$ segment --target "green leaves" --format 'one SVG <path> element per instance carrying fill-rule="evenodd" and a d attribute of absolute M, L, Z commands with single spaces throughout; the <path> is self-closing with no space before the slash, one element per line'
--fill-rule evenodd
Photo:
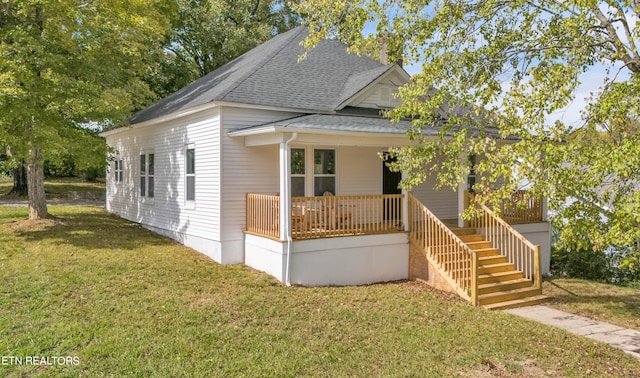
<path fill-rule="evenodd" d="M 457 187 L 470 168 L 463 157 L 473 153 L 483 156 L 476 168 L 478 178 L 475 188 L 480 194 L 492 190 L 491 201 L 507 198 L 512 190 L 525 186 L 536 196 L 549 196 L 549 209 L 557 216 L 563 242 L 578 244 L 596 243 L 627 245 L 639 237 L 640 145 L 639 135 L 640 115 L 640 57 L 637 47 L 640 43 L 640 27 L 637 22 L 639 9 L 623 1 L 468 1 L 364 0 L 340 3 L 326 0 L 308 0 L 297 7 L 307 15 L 305 21 L 314 32 L 306 42 L 310 47 L 321 38 L 334 35 L 351 45 L 354 51 L 371 52 L 378 36 L 386 32 L 403 43 L 404 64 L 418 64 L 423 68 L 399 93 L 404 103 L 387 114 L 393 119 L 413 118 L 415 127 L 408 135 L 418 146 L 398 149 L 398 168 L 411 174 L 402 184 L 408 188 L 424 180 L 427 173 L 437 174 L 440 186 Z M 601 72 L 602 88 L 590 98 L 579 126 L 550 121 L 551 115 L 579 98 L 577 91 L 581 74 L 588 71 Z M 430 127 L 439 129 L 439 138 L 428 140 L 421 136 L 421 130 Z M 375 35 L 363 36 L 363 26 L 376 25 Z M 503 138 L 512 138 L 508 143 L 485 137 L 497 133 Z M 445 162 L 434 164 L 436 156 L 445 156 Z"/>
<path fill-rule="evenodd" d="M 123 124 L 134 108 L 150 96 L 149 87 L 139 78 L 149 69 L 148 52 L 157 47 L 170 26 L 159 11 L 164 0 L 133 0 L 125 2 L 114 0 L 91 2 L 79 0 L 58 1 L 52 0 L 27 0 L 23 1 L 4 1 L 0 7 L 0 119 L 0 141 L 3 149 L 10 149 L 12 158 L 27 160 L 27 165 L 41 168 L 43 159 L 55 160 L 58 156 L 72 154 L 74 158 L 104 166 L 106 149 L 103 141 L 83 128 L 89 122 Z M 44 209 L 44 189 L 30 188 L 30 207 L 36 203 Z M 42 184 L 42 177 L 32 179 L 30 171 L 30 183 Z M 42 169 L 34 169 L 38 176 L 42 174 Z M 33 198 L 34 193 L 38 193 L 39 198 Z"/>
<path fill-rule="evenodd" d="M 157 52 L 161 61 L 159 69 L 153 72 L 147 78 L 159 98 L 176 91 L 271 38 L 277 34 L 288 30 L 298 25 L 298 16 L 292 11 L 290 1 L 274 0 L 267 1 L 255 0 L 207 0 L 203 1 L 187 0 L 176 0 L 172 7 L 168 8 L 163 12 L 171 19 L 172 33 L 168 35 L 163 45 L 163 50 Z"/>

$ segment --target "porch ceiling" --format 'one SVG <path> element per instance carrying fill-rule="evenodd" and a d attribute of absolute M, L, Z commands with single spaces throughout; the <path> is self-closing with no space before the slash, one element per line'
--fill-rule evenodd
<path fill-rule="evenodd" d="M 363 117 L 331 114 L 312 114 L 256 126 L 234 130 L 228 133 L 232 137 L 245 137 L 245 145 L 249 146 L 273 144 L 279 143 L 287 139 L 294 132 L 298 134 L 295 142 L 340 145 L 380 146 L 401 145 L 410 143 L 406 133 L 410 126 L 410 121 L 401 121 L 395 124 L 384 118 Z M 433 136 L 437 135 L 437 130 L 433 130 Z"/>

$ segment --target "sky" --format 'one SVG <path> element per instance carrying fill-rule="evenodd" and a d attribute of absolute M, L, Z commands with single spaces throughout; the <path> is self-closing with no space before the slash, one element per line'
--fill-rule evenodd
<path fill-rule="evenodd" d="M 547 124 L 552 125 L 557 119 L 567 125 L 577 127 L 581 124 L 581 111 L 586 108 L 589 98 L 592 93 L 596 93 L 602 88 L 603 82 L 607 74 L 605 65 L 599 64 L 591 67 L 589 71 L 579 76 L 580 85 L 576 88 L 574 100 L 565 108 L 557 111 L 550 115 L 547 120 Z M 417 63 L 413 63 L 402 67 L 411 75 L 418 74 L 421 70 L 421 65 Z M 624 71 L 619 76 L 617 82 L 628 78 L 629 74 Z"/>
<path fill-rule="evenodd" d="M 567 125 L 577 127 L 581 125 L 581 111 L 587 107 L 591 95 L 600 91 L 607 76 L 607 67 L 602 64 L 596 64 L 578 78 L 580 84 L 576 89 L 574 93 L 574 99 L 568 106 L 549 115 L 547 119 L 547 124 L 551 125 L 557 120 Z M 411 75 L 418 74 L 421 70 L 421 64 L 417 63 L 412 63 L 402 67 Z M 632 29 L 636 26 L 637 20 L 635 14 L 629 13 L 626 18 Z M 629 78 L 630 75 L 628 70 L 622 70 L 616 81 L 623 81 Z M 367 34 L 375 32 L 375 23 L 370 23 L 365 28 L 364 33 Z M 625 35 L 620 29 L 619 23 L 616 27 L 618 34 L 624 42 L 628 42 Z M 607 12 L 607 5 L 601 5 L 601 10 Z M 620 63 L 616 68 L 622 67 Z"/>

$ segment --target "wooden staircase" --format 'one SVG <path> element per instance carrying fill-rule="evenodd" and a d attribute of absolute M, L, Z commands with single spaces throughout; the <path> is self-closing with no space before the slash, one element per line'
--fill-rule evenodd
<path fill-rule="evenodd" d="M 459 228 L 448 225 L 451 230 L 472 250 L 478 254 L 478 304 L 485 308 L 493 310 L 513 308 L 534 305 L 545 301 L 547 297 L 543 295 L 541 288 L 534 286 L 531 280 L 524 278 L 523 272 L 515 269 L 514 264 L 508 262 L 506 256 L 501 255 L 497 248 L 492 247 L 491 242 L 484 239 L 483 235 L 477 233 L 475 228 Z"/>

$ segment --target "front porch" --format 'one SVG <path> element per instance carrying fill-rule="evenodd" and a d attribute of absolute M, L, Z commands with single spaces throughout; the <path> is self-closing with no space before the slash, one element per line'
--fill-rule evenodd
<path fill-rule="evenodd" d="M 270 274 L 283 283 L 299 285 L 359 285 L 418 277 L 425 279 L 439 274 L 451 290 L 475 304 L 486 304 L 493 300 L 482 296 L 482 290 L 496 290 L 477 287 L 492 278 L 478 276 L 478 271 L 489 272 L 495 269 L 510 269 L 523 277 L 519 285 L 534 282 L 533 261 L 539 261 L 530 245 L 513 252 L 514 238 L 528 239 L 529 235 L 517 233 L 516 227 L 524 227 L 540 240 L 548 239 L 549 231 L 544 200 L 520 201 L 523 193 L 515 191 L 513 200 L 504 204 L 505 219 L 486 227 L 478 225 L 473 232 L 481 234 L 482 245 L 492 244 L 490 252 L 496 255 L 479 257 L 463 240 L 452 232 L 452 228 L 465 226 L 462 212 L 473 202 L 466 190 L 472 178 L 465 180 L 455 189 L 433 190 L 437 185 L 435 177 L 430 176 L 410 193 L 397 189 L 403 175 L 389 170 L 382 158 L 394 142 L 394 135 L 368 134 L 346 132 L 339 136 L 298 129 L 290 134 L 274 129 L 237 132 L 235 136 L 244 136 L 244 145 L 263 160 L 264 170 L 244 190 L 245 219 L 244 236 L 244 260 L 247 265 Z M 411 250 L 416 250 L 418 255 L 431 266 L 424 277 L 413 276 L 411 266 L 415 262 Z M 503 260 L 498 267 L 482 265 L 485 261 Z M 519 236 L 508 239 L 501 238 L 507 232 Z M 435 157 L 434 164 L 442 163 L 445 157 Z M 479 265 L 473 266 L 474 256 L 478 258 Z M 429 221 L 422 217 L 423 212 L 429 215 Z M 535 271 L 540 273 L 539 262 Z"/>
<path fill-rule="evenodd" d="M 497 269 L 498 274 L 508 278 L 523 276 L 514 286 L 527 295 L 538 294 L 541 270 L 540 248 L 532 244 L 514 228 L 541 225 L 544 214 L 540 201 L 518 202 L 524 194 L 517 191 L 513 198 L 514 203 L 504 205 L 504 209 L 513 209 L 506 218 L 513 222 L 513 226 L 486 208 L 483 217 L 468 221 L 438 218 L 412 194 L 341 196 L 292 197 L 290 203 L 280 195 L 247 194 L 247 222 L 245 242 L 245 258 L 248 265 L 264 271 L 289 284 L 310 285 L 355 285 L 411 278 L 422 278 L 440 288 L 455 292 L 472 303 L 486 305 L 501 298 L 494 293 L 490 299 L 481 296 L 483 291 L 499 289 L 482 287 L 482 283 L 493 279 L 480 274 Z M 483 235 L 479 240 L 455 234 L 464 226 L 473 234 Z M 496 256 L 476 255 L 475 248 L 491 248 L 480 253 L 492 253 Z M 463 191 L 465 207 L 471 203 L 471 194 Z M 505 270 L 512 270 L 507 276 Z"/>

